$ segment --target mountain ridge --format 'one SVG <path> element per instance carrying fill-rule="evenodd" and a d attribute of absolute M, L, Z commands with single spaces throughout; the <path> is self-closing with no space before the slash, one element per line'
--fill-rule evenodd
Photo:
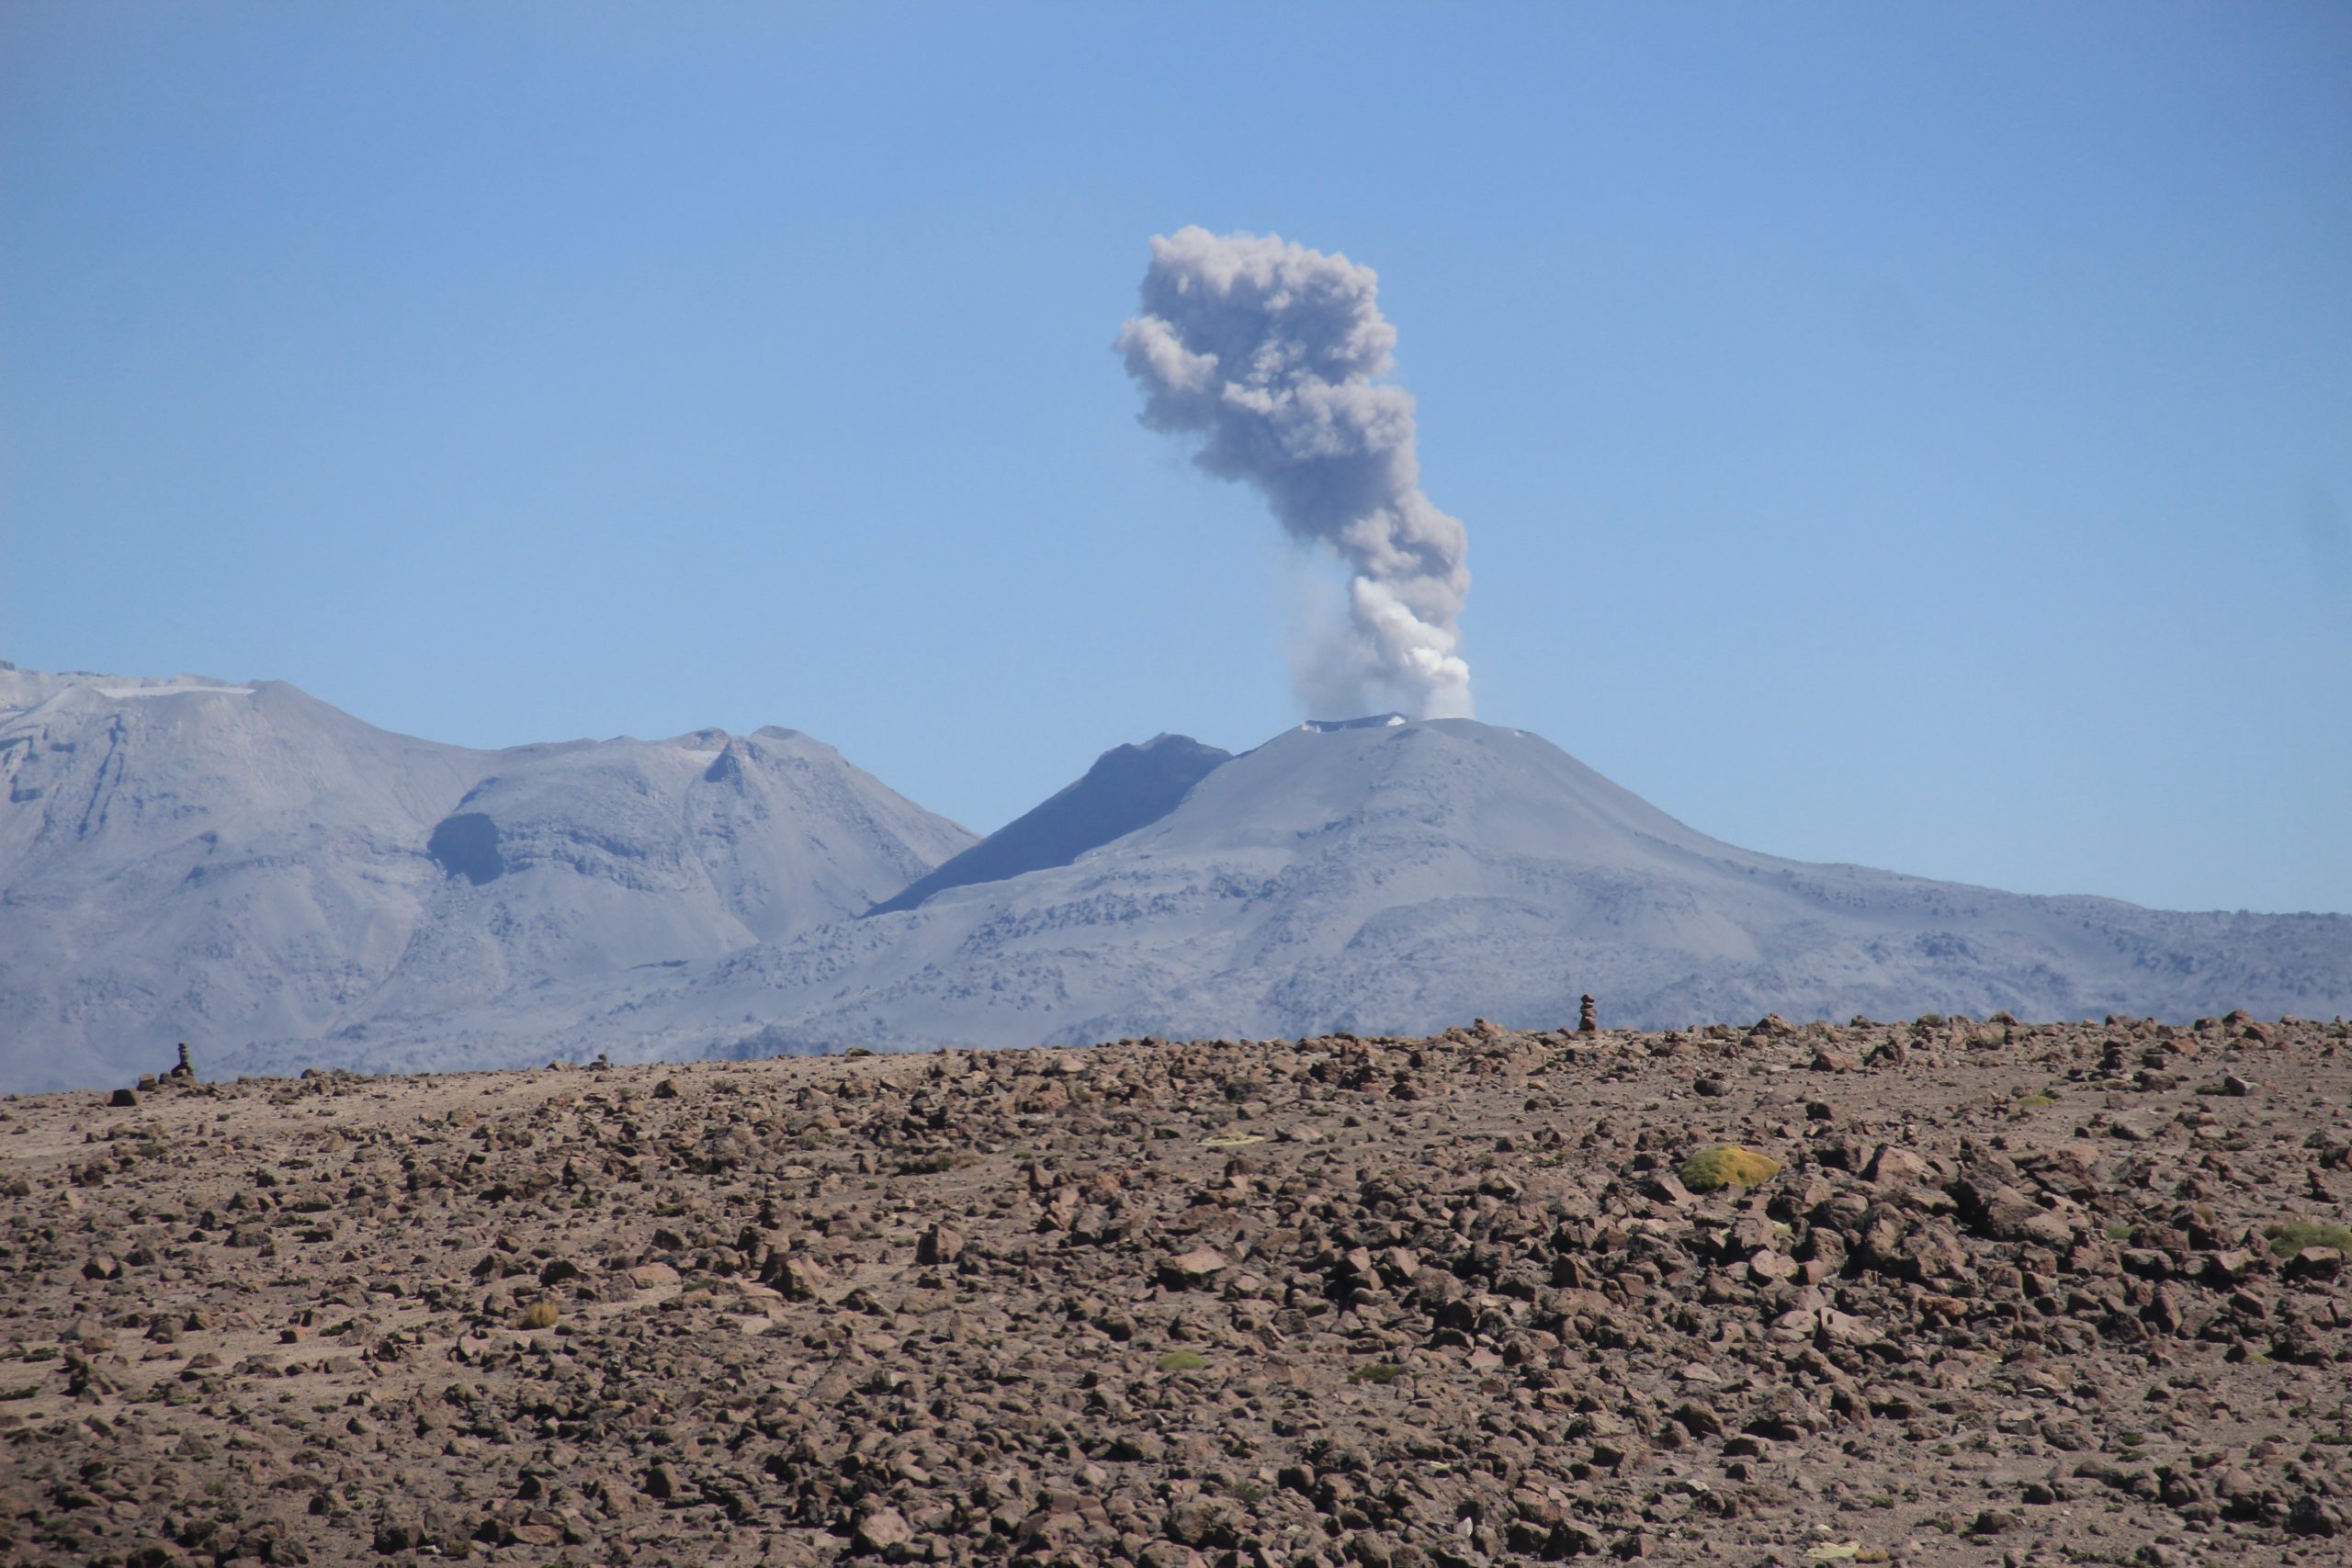
<path fill-rule="evenodd" d="M 283 682 L 6 671 L 0 683 L 0 1084 L 49 1087 L 134 1076 L 187 1038 L 229 1063 L 255 1040 L 306 1041 L 322 1060 L 400 1018 L 406 1031 L 510 991 L 578 983 L 637 963 L 701 958 L 852 914 L 974 841 L 972 835 L 899 797 L 817 740 L 775 728 L 745 738 L 706 729 L 663 741 L 564 741 L 483 751 L 381 731 Z M 460 868 L 450 862 L 459 840 L 482 852 Z"/>
<path fill-rule="evenodd" d="M 1580 993 L 1600 993 L 1613 1022 L 1657 1028 L 1780 1012 L 1802 1018 L 1939 1011 L 2052 1018 L 2121 1012 L 2184 1017 L 2241 1006 L 2329 1013 L 2351 1001 L 2352 928 L 2346 917 L 2159 912 L 2094 897 L 2036 897 L 1846 865 L 1799 863 L 1725 845 L 1660 811 L 1534 735 L 1466 720 L 1296 728 L 1215 768 L 1164 815 L 1069 863 L 938 891 L 917 906 L 811 931 L 651 978 L 633 976 L 586 1002 L 573 1037 L 618 1055 L 1058 1043 L 1135 1037 L 1286 1037 L 1331 1032 L 1404 1032 L 1476 1014 L 1523 1028 L 1573 1020 Z M 529 1032 L 524 1020 L 482 1018 L 484 1033 Z"/>
<path fill-rule="evenodd" d="M 1478 1015 L 1525 1027 L 1556 1027 L 1590 990 L 1611 1022 L 1659 1028 L 1762 1015 L 2012 1014 L 2031 1019 L 2352 1010 L 2352 917 L 2165 912 L 2089 896 L 2036 897 L 1744 851 L 1680 822 L 1532 733 L 1464 719 L 1307 721 L 1237 757 L 1175 735 L 1106 751 L 1084 775 L 985 840 L 921 809 L 810 738 L 780 728 L 477 750 L 390 735 L 285 685 L 0 671 L 0 1073 L 21 1082 L 101 1082 L 152 1066 L 183 1038 L 224 1069 L 486 1067 L 605 1052 L 616 1059 L 877 1048 L 1417 1032 Z"/>

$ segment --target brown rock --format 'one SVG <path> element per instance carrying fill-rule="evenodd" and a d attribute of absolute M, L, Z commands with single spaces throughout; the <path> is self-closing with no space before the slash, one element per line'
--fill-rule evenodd
<path fill-rule="evenodd" d="M 1643 1192 L 1655 1201 L 1679 1206 L 1686 1205 L 1694 1201 L 1693 1195 L 1674 1173 L 1662 1171 L 1653 1175 L 1644 1183 Z"/>
<path fill-rule="evenodd" d="M 911 1543 L 915 1538 L 914 1529 L 903 1515 L 893 1507 L 880 1506 L 865 1511 L 859 1517 L 853 1538 L 853 1547 L 861 1553 L 879 1553 Z"/>
<path fill-rule="evenodd" d="M 1978 1223 L 1984 1233 L 1996 1239 L 2014 1240 L 2023 1235 L 2026 1225 L 2042 1213 L 2041 1206 L 2014 1187 L 2004 1185 L 1996 1188 L 1984 1197 Z"/>
<path fill-rule="evenodd" d="M 1720 1436 L 1725 1430 L 1721 1416 L 1710 1406 L 1698 1401 L 1689 1401 L 1677 1407 L 1672 1417 L 1696 1437 Z"/>
<path fill-rule="evenodd" d="M 1912 1152 L 1891 1145 L 1884 1145 L 1877 1151 L 1863 1172 L 1863 1179 L 1875 1184 L 1904 1184 L 1922 1182 L 1931 1178 L 1931 1168 L 1925 1160 Z"/>
<path fill-rule="evenodd" d="M 1163 1531 L 1169 1539 L 1191 1547 L 1231 1545 L 1235 1532 L 1235 1520 L 1231 1507 L 1215 1499 L 1196 1498 L 1180 1500 L 1169 1508 Z"/>
<path fill-rule="evenodd" d="M 962 1255 L 966 1245 L 964 1236 L 956 1231 L 935 1223 L 924 1230 L 918 1242 L 917 1261 L 924 1265 L 954 1264 Z"/>
<path fill-rule="evenodd" d="M 2308 1246 L 2285 1264 L 2284 1272 L 2289 1279 L 2332 1279 L 2345 1269 L 2346 1256 L 2342 1249 L 2334 1247 Z"/>
<path fill-rule="evenodd" d="M 1823 1308 L 1818 1315 L 1818 1335 L 1822 1343 L 1859 1347 L 1876 1344 L 1883 1337 L 1878 1329 L 1866 1319 L 1830 1308 Z"/>
<path fill-rule="evenodd" d="M 1161 1283 L 1172 1289 L 1198 1289 L 1207 1284 L 1216 1275 L 1230 1267 L 1230 1260 L 1214 1248 L 1201 1247 L 1163 1258 L 1157 1269 Z"/>
<path fill-rule="evenodd" d="M 781 1242 L 768 1246 L 759 1271 L 760 1281 L 774 1288 L 789 1300 L 801 1301 L 813 1300 L 831 1284 L 831 1274 L 821 1263 L 808 1254 Z"/>

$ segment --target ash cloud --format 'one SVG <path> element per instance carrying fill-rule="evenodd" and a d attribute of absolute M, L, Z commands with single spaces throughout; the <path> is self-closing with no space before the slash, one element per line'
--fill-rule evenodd
<path fill-rule="evenodd" d="M 1459 653 L 1459 619 L 1469 586 L 1464 525 L 1431 504 L 1419 489 L 1413 398 L 1401 388 L 1377 379 L 1390 370 L 1396 333 L 1377 310 L 1374 271 L 1270 235 L 1218 234 L 1190 227 L 1151 240 L 1152 260 L 1140 288 L 1140 314 L 1126 322 L 1115 345 L 1146 396 L 1142 422 L 1151 429 L 1205 436 L 1194 460 L 1212 475 L 1254 485 L 1292 537 L 1332 548 L 1351 570 L 1346 618 L 1315 633 L 1298 660 L 1298 686 L 1310 703 L 1360 712 L 1370 706 L 1396 706 L 1419 717 L 1470 716 L 1469 668 Z"/>

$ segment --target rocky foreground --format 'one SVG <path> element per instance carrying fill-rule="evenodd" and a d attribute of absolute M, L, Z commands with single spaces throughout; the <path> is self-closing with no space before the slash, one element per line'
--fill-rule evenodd
<path fill-rule="evenodd" d="M 2233 1016 L 2195 1027 L 1948 1021 L 1624 1034 L 1460 1030 L 1430 1040 L 1315 1039 L 379 1078 L 321 1077 L 0 1101 L 0 1560 L 15 1562 L 960 1562 L 1452 1566 L 1613 1555 L 1711 1562 L 2342 1562 L 2352 1548 L 2351 1030 Z M 1759 1184 L 1692 1191 L 1725 1169 Z"/>

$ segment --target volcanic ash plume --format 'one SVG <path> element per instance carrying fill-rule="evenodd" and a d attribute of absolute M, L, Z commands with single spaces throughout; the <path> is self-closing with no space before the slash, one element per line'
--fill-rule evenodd
<path fill-rule="evenodd" d="M 1255 484 L 1292 536 L 1331 547 L 1350 567 L 1349 621 L 1311 648 L 1298 674 L 1303 694 L 1314 704 L 1398 706 L 1419 716 L 1468 716 L 1473 709 L 1457 623 L 1469 587 L 1464 525 L 1434 507 L 1419 491 L 1413 398 L 1400 388 L 1374 381 L 1389 368 L 1396 333 L 1378 311 L 1374 271 L 1269 235 L 1214 235 L 1195 226 L 1151 241 L 1153 258 L 1140 288 L 1142 313 L 1126 322 L 1115 346 L 1147 396 L 1142 420 L 1154 430 L 1206 434 L 1196 461 L 1215 476 Z"/>

